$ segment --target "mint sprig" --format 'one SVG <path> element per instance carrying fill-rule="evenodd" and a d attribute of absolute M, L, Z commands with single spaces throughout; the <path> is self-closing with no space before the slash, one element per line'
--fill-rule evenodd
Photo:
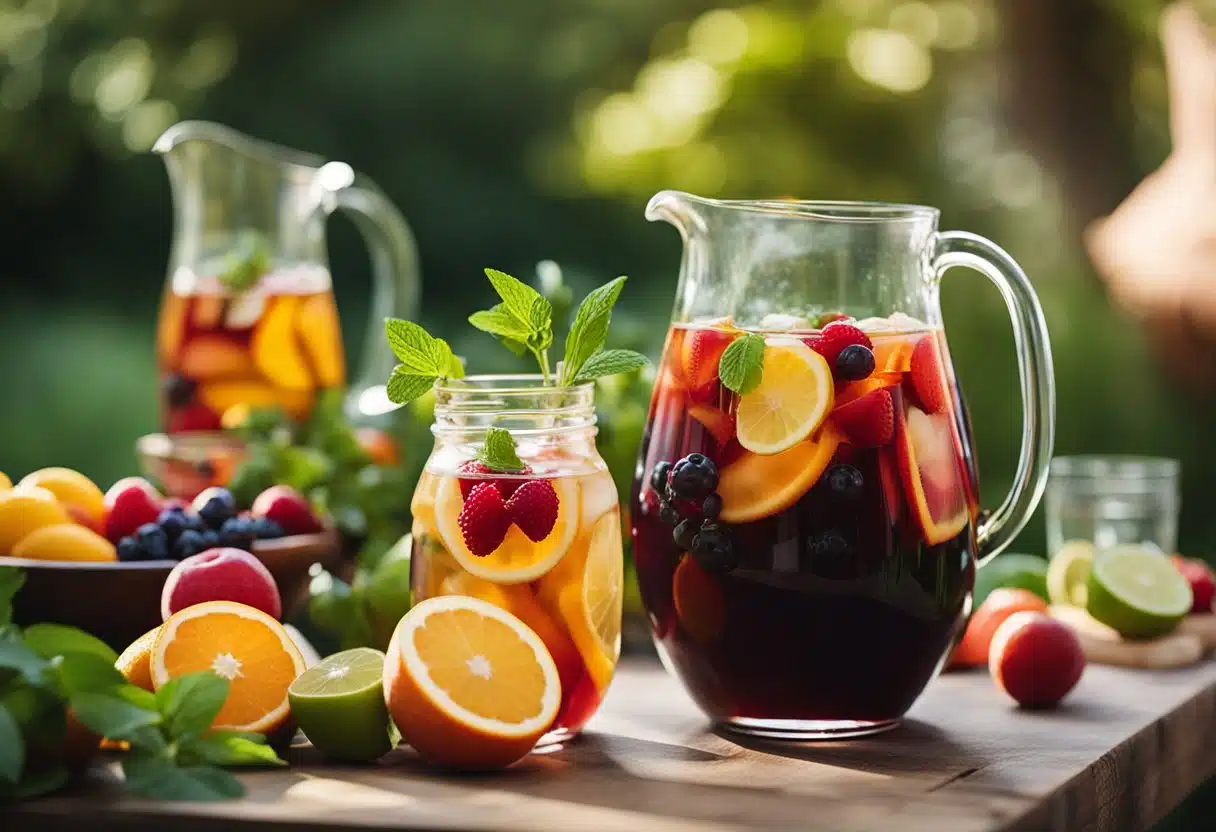
<path fill-rule="evenodd" d="M 239 294 L 253 287 L 270 270 L 272 244 L 264 235 L 253 231 L 246 231 L 238 237 L 235 244 L 225 257 L 225 270 L 218 275 L 219 281 L 225 290 L 232 294 Z"/>
<path fill-rule="evenodd" d="M 409 402 L 427 392 L 438 378 L 461 378 L 464 374 L 463 366 L 446 342 L 429 334 L 418 324 L 405 320 L 390 318 L 385 321 L 386 334 L 390 347 L 399 361 L 387 384 L 387 394 L 390 400 L 399 404 Z"/>
<path fill-rule="evenodd" d="M 483 446 L 476 454 L 476 458 L 495 472 L 504 473 L 518 473 L 523 471 L 525 467 L 518 455 L 516 443 L 510 432 L 502 428 L 490 427 L 487 432 L 486 438 Z"/>
<path fill-rule="evenodd" d="M 719 361 L 719 377 L 722 384 L 729 389 L 739 394 L 744 394 L 752 391 L 760 384 L 762 377 L 765 342 L 763 337 L 753 333 L 749 333 L 735 339 L 727 346 Z"/>
<path fill-rule="evenodd" d="M 553 341 L 552 321 L 553 309 L 551 302 L 529 285 L 506 273 L 486 267 L 485 274 L 502 301 L 491 309 L 474 313 L 468 320 L 474 327 L 497 337 L 517 355 L 529 352 L 538 360 L 545 385 L 549 384 L 549 364 L 547 350 Z"/>
<path fill-rule="evenodd" d="M 600 350 L 592 354 L 573 378 L 573 383 L 577 384 L 599 378 L 633 371 L 639 369 L 649 363 L 646 357 L 634 351 L 623 349 Z"/>

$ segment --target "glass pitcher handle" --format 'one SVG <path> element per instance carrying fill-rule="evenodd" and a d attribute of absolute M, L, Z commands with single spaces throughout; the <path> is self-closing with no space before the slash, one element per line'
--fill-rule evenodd
<path fill-rule="evenodd" d="M 1011 318 L 1018 364 L 1023 416 L 1023 434 L 1016 473 L 1011 489 L 999 507 L 978 525 L 977 532 L 980 564 L 1002 551 L 1025 526 L 1038 503 L 1045 488 L 1054 439 L 1055 394 L 1052 358 L 1046 323 L 1039 301 L 1026 274 L 1007 252 L 987 239 L 971 233 L 952 231 L 937 235 L 932 267 L 936 283 L 947 269 L 962 266 L 980 272 L 995 284 L 1003 296 Z"/>
<path fill-rule="evenodd" d="M 317 171 L 316 182 L 323 192 L 321 205 L 327 214 L 337 209 L 347 211 L 368 245 L 372 269 L 372 295 L 361 369 L 349 388 L 353 398 L 372 388 L 383 388 L 396 362 L 386 343 L 381 322 L 388 317 L 414 318 L 420 292 L 418 256 L 414 238 L 405 219 L 396 207 L 375 185 L 342 162 L 328 162 Z"/>

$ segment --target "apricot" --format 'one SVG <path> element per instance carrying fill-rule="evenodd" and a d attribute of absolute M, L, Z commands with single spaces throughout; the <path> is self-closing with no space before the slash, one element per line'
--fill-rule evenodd
<path fill-rule="evenodd" d="M 1020 611 L 1011 616 L 998 627 L 992 641 L 988 667 L 997 686 L 1024 708 L 1047 708 L 1055 706 L 1073 689 L 1082 676 L 1086 662 L 1079 638 L 1067 624 L 1042 612 Z"/>

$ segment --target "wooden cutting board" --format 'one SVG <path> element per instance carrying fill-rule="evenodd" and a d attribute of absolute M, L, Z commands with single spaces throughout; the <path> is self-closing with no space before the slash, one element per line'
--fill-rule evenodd
<path fill-rule="evenodd" d="M 1203 621 L 1188 625 L 1189 617 L 1175 632 L 1153 639 L 1132 641 L 1125 639 L 1111 628 L 1095 620 L 1084 610 L 1075 607 L 1054 605 L 1050 609 L 1051 615 L 1072 626 L 1079 636 L 1087 660 L 1094 663 L 1136 668 L 1161 669 L 1189 666 L 1199 661 L 1209 647 L 1216 643 L 1216 624 Z"/>

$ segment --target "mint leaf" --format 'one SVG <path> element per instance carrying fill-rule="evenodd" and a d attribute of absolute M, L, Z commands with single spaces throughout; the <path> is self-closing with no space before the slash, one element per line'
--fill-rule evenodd
<path fill-rule="evenodd" d="M 19 641 L 11 640 L 2 640 L 0 644 L 0 669 L 6 669 L 15 671 L 25 679 L 32 687 L 42 685 L 44 672 L 48 666 L 47 662 Z"/>
<path fill-rule="evenodd" d="M 117 691 L 126 687 L 131 687 L 124 676 L 111 663 L 91 653 L 69 653 L 56 658 L 54 663 L 59 680 L 65 692 L 69 698 L 81 693 L 99 693 L 109 695 L 117 695 Z"/>
<path fill-rule="evenodd" d="M 434 386 L 437 377 L 426 375 L 414 375 L 403 372 L 400 366 L 394 370 L 387 383 L 386 392 L 391 402 L 398 403 L 407 403 L 423 395 Z"/>
<path fill-rule="evenodd" d="M 170 737 L 181 737 L 188 734 L 201 735 L 209 728 L 225 703 L 230 689 L 230 681 L 209 670 L 184 675 L 172 680 L 156 692 L 155 701 Z"/>
<path fill-rule="evenodd" d="M 580 305 L 566 339 L 561 384 L 568 384 L 578 376 L 585 362 L 602 347 L 606 339 L 612 311 L 627 278 L 622 276 L 588 293 Z"/>
<path fill-rule="evenodd" d="M 646 357 L 634 351 L 621 349 L 599 350 L 588 358 L 579 372 L 573 379 L 572 383 L 579 383 L 606 376 L 633 371 L 642 367 L 649 363 Z"/>
<path fill-rule="evenodd" d="M 132 752 L 122 761 L 127 788 L 134 793 L 151 798 L 165 800 L 210 801 L 224 800 L 244 796 L 245 789 L 236 778 L 221 769 L 208 766 L 178 766 L 172 759 L 160 754 Z"/>
<path fill-rule="evenodd" d="M 71 697 L 70 706 L 76 717 L 93 732 L 112 739 L 126 740 L 138 729 L 148 726 L 161 724 L 161 717 L 158 713 L 137 706 L 118 697 L 96 693 L 81 693 Z"/>
<path fill-rule="evenodd" d="M 473 326 L 482 331 L 502 338 L 506 338 L 519 342 L 526 342 L 532 334 L 532 329 L 509 311 L 505 304 L 501 303 L 490 309 L 476 312 L 467 318 Z"/>
<path fill-rule="evenodd" d="M 386 336 L 392 350 L 400 362 L 389 379 L 386 392 L 392 402 L 402 404 L 419 397 L 429 389 L 437 378 L 446 377 L 461 378 L 464 374 L 463 365 L 455 356 L 447 342 L 433 337 L 417 324 L 409 321 L 389 318 L 385 320 Z"/>
<path fill-rule="evenodd" d="M 216 731 L 201 737 L 191 738 L 182 743 L 179 750 L 179 761 L 184 755 L 186 759 L 196 758 L 201 763 L 222 766 L 282 766 L 286 764 L 267 743 L 263 736 L 221 731 Z"/>
<path fill-rule="evenodd" d="M 494 471 L 505 473 L 519 473 L 525 468 L 517 453 L 515 441 L 508 430 L 492 427 L 488 429 L 484 446 L 477 454 L 477 458 Z"/>
<path fill-rule="evenodd" d="M 4 705 L 0 704 L 0 781 L 6 781 L 10 783 L 17 783 L 21 778 L 25 763 L 25 744 L 21 730 L 16 719 Z"/>
<path fill-rule="evenodd" d="M 118 660 L 118 654 L 101 640 L 77 628 L 48 623 L 34 624 L 24 630 L 23 639 L 27 646 L 44 658 L 48 659 L 69 653 L 82 653 L 94 655 L 106 661 L 112 666 Z"/>
<path fill-rule="evenodd" d="M 18 568 L 9 566 L 0 566 L 0 629 L 7 627 L 12 622 L 12 600 L 25 582 L 24 572 Z"/>
<path fill-rule="evenodd" d="M 225 258 L 225 271 L 218 275 L 219 281 L 229 293 L 239 293 L 251 288 L 260 278 L 270 270 L 270 254 L 271 244 L 264 236 L 256 232 L 247 231 L 240 236 Z"/>
<path fill-rule="evenodd" d="M 496 269 L 485 268 L 485 274 L 502 300 L 501 307 L 531 333 L 551 325 L 552 306 L 542 295 L 530 286 L 514 277 Z"/>
<path fill-rule="evenodd" d="M 720 358 L 718 370 L 719 377 L 723 385 L 736 393 L 744 394 L 749 392 L 759 385 L 762 378 L 763 360 L 765 343 L 763 337 L 755 334 L 747 334 L 733 340 L 727 347 Z"/>

